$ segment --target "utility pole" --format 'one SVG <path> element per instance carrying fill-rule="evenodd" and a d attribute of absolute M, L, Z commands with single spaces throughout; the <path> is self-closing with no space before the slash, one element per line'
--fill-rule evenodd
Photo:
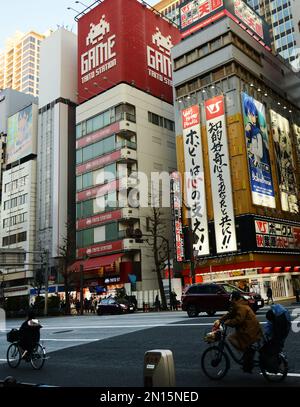
<path fill-rule="evenodd" d="M 44 312 L 44 316 L 47 316 L 48 314 L 48 288 L 49 270 L 49 252 L 47 249 L 44 251 L 45 267 L 45 297 Z"/>
<path fill-rule="evenodd" d="M 83 315 L 83 267 L 84 267 L 82 263 L 80 265 L 80 314 Z"/>

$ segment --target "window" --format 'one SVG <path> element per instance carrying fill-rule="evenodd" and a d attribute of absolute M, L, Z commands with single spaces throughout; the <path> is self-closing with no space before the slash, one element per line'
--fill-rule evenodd
<path fill-rule="evenodd" d="M 148 111 L 148 121 L 153 124 L 167 129 L 167 130 L 174 131 L 175 129 L 175 123 L 172 121 L 168 119 L 151 112 Z"/>
<path fill-rule="evenodd" d="M 116 222 L 112 223 L 111 223 L 107 225 L 106 226 L 106 240 L 114 240 L 118 239 L 119 235 L 118 234 L 118 223 Z"/>

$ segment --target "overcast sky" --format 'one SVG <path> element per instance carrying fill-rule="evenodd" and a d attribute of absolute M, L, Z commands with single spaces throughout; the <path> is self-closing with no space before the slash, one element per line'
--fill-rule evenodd
<path fill-rule="evenodd" d="M 75 19 L 76 12 L 71 10 L 67 10 L 67 7 L 71 7 L 81 12 L 84 8 L 81 4 L 76 4 L 74 0 L 1 0 L 0 22 L 0 49 L 3 49 L 7 38 L 13 36 L 17 30 L 25 33 L 30 30 L 34 30 L 40 33 L 44 33 L 48 29 L 56 30 L 58 26 L 64 26 L 68 29 L 77 32 Z M 82 3 L 86 5 L 93 4 L 95 0 L 82 0 Z M 146 0 L 147 3 L 152 5 L 158 3 L 158 0 Z"/>

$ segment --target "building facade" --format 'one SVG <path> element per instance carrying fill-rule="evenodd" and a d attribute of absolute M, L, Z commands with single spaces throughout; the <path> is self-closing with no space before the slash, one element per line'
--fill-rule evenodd
<path fill-rule="evenodd" d="M 39 107 L 38 135 L 37 182 L 37 250 L 47 250 L 49 254 L 50 266 L 55 267 L 55 260 L 60 254 L 60 248 L 67 237 L 67 224 L 75 224 L 75 180 L 74 176 L 75 166 L 75 112 L 77 97 L 77 39 L 76 35 L 64 29 L 60 28 L 46 39 L 41 46 L 40 88 Z"/>
<path fill-rule="evenodd" d="M 262 21 L 256 20 L 254 25 L 237 10 L 229 9 L 228 13 L 223 13 L 210 25 L 211 14 L 185 27 L 185 39 L 172 49 L 174 71 L 173 76 L 176 98 L 176 120 L 178 167 L 181 173 L 195 174 L 189 159 L 194 144 L 203 145 L 197 157 L 202 176 L 195 184 L 199 198 L 197 203 L 191 192 L 189 178 L 183 178 L 183 188 L 193 199 L 187 206 L 203 208 L 197 213 L 191 209 L 191 220 L 196 243 L 194 243 L 196 281 L 226 281 L 238 284 L 243 288 L 246 284 L 265 297 L 267 287 L 271 285 L 275 297 L 293 296 L 295 289 L 299 288 L 300 271 L 299 220 L 299 94 L 300 76 L 271 53 Z M 188 224 L 186 207 L 184 209 L 184 223 Z M 185 272 L 187 283 L 191 275 L 189 270 Z M 193 30 L 193 35 L 188 35 L 189 30 Z M 203 28 L 197 31 L 197 24 Z M 196 135 L 192 140 L 191 132 Z"/>
<path fill-rule="evenodd" d="M 14 37 L 8 39 L 4 50 L 0 52 L 0 89 L 10 88 L 34 96 L 39 96 L 39 79 L 40 57 L 40 45 L 41 43 L 49 33 L 44 35 L 31 31 L 25 34 L 17 32 Z"/>
<path fill-rule="evenodd" d="M 5 297 L 15 296 L 20 297 L 26 296 L 28 298 L 29 291 L 34 275 L 33 273 L 35 262 L 42 261 L 34 256 L 36 231 L 36 161 L 37 119 L 38 109 L 37 104 L 33 103 L 8 118 L 6 152 L 6 169 L 3 173 L 2 186 L 1 221 L 1 228 L 0 235 L 2 251 L 14 249 L 24 250 L 26 257 L 24 265 L 14 267 L 10 267 L 1 269 L 4 280 L 4 293 Z"/>
<path fill-rule="evenodd" d="M 135 283 L 138 290 L 158 289 L 158 285 L 152 252 L 149 244 L 136 241 L 128 231 L 137 230 L 149 235 L 149 218 L 154 215 L 149 203 L 152 174 L 165 172 L 169 181 L 169 175 L 176 167 L 176 156 L 172 98 L 172 85 L 170 49 L 179 38 L 178 30 L 143 4 L 135 0 L 124 2 L 113 0 L 103 2 L 79 20 L 78 38 L 79 44 L 79 72 L 78 83 L 79 105 L 76 112 L 76 164 L 77 186 L 77 262 L 74 267 L 83 264 L 85 280 L 110 292 L 126 284 Z M 164 224 L 163 233 L 165 237 L 171 238 L 171 215 L 169 207 L 162 208 Z M 123 23 L 116 22 L 116 15 L 123 15 Z M 159 186 L 155 193 L 159 196 Z M 96 30 L 90 27 L 103 27 Z M 140 183 L 141 189 L 136 191 Z"/>
<path fill-rule="evenodd" d="M 245 0 L 245 2 L 252 7 L 255 12 L 262 16 L 270 26 L 272 41 L 272 47 L 275 53 L 279 54 L 285 59 L 289 61 L 295 69 L 299 70 L 300 31 L 299 32 L 300 14 L 300 10 L 297 0 Z M 179 25 L 180 25 L 180 16 L 179 12 L 180 4 L 184 2 L 180 0 L 164 0 L 154 5 L 156 9 Z M 205 7 L 210 8 L 210 1 L 200 3 L 198 7 Z M 189 3 L 185 1 L 184 3 Z"/>

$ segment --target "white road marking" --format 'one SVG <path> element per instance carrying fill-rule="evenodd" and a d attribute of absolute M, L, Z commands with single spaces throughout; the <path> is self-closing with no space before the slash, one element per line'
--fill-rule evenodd
<path fill-rule="evenodd" d="M 293 377 L 300 377 L 300 373 L 289 373 L 286 375 Z"/>
<path fill-rule="evenodd" d="M 41 342 L 49 341 L 62 342 L 89 342 L 98 341 L 101 339 L 94 339 L 96 338 L 90 339 L 67 339 L 61 338 L 63 339 L 41 339 Z"/>

